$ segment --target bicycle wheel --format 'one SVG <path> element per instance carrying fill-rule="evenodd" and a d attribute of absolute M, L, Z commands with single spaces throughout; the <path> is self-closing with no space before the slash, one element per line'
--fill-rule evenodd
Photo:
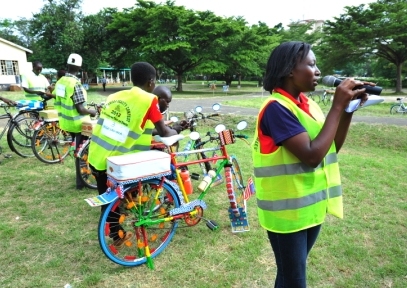
<path fill-rule="evenodd" d="M 33 123 L 39 119 L 37 118 L 33 118 L 19 117 L 21 118 L 16 118 L 15 122 L 12 124 L 7 133 L 7 142 L 10 149 L 18 155 L 24 158 L 35 156 L 31 147 L 31 141 L 34 131 L 32 127 Z"/>
<path fill-rule="evenodd" d="M 316 94 L 314 94 L 312 98 L 315 102 L 319 104 L 321 102 L 321 98 L 320 95 Z"/>
<path fill-rule="evenodd" d="M 202 177 L 206 175 L 210 169 L 211 171 L 212 169 L 211 164 L 208 162 L 201 162 L 200 164 L 199 162 L 200 169 L 202 173 Z M 207 158 L 204 152 L 200 153 L 198 153 L 196 154 L 197 160 L 198 160 L 206 159 Z"/>
<path fill-rule="evenodd" d="M 160 254 L 170 242 L 175 233 L 176 229 L 178 225 L 178 221 L 170 221 L 158 223 L 154 225 L 143 225 L 136 227 L 137 223 L 143 220 L 158 220 L 169 216 L 169 211 L 180 206 L 180 202 L 176 190 L 168 180 L 165 181 L 162 189 L 159 189 L 161 179 L 151 179 L 142 182 L 142 191 L 138 191 L 138 184 L 125 188 L 125 196 L 123 200 L 119 198 L 113 202 L 109 204 L 101 215 L 98 230 L 98 237 L 100 246 L 104 254 L 112 261 L 117 264 L 124 266 L 138 266 L 147 262 L 146 253 L 146 240 L 152 259 Z M 145 240 L 143 236 L 147 236 Z"/>
<path fill-rule="evenodd" d="M 19 119 L 26 118 L 34 118 L 39 119 L 39 113 L 40 112 L 32 110 L 34 111 L 21 111 L 14 116 L 14 120 L 18 121 Z"/>
<path fill-rule="evenodd" d="M 319 103 L 320 101 L 320 96 L 316 94 L 312 93 L 314 92 L 309 92 L 307 96 L 308 96 L 308 98 L 312 99 L 314 102 Z"/>
<path fill-rule="evenodd" d="M 329 96 L 328 95 L 325 91 L 322 97 L 322 103 L 326 106 L 327 105 Z"/>
<path fill-rule="evenodd" d="M 400 104 L 394 104 L 396 105 L 392 105 L 390 109 L 390 114 L 394 115 L 395 114 L 400 113 L 401 110 L 402 112 L 402 108 Z"/>
<path fill-rule="evenodd" d="M 81 174 L 81 178 L 83 185 L 89 188 L 93 189 L 97 189 L 97 184 L 95 176 L 93 175 L 89 165 L 88 156 L 90 141 L 85 141 L 87 142 L 83 144 L 86 146 L 81 149 L 83 149 L 81 155 L 78 155 Z"/>
<path fill-rule="evenodd" d="M 233 181 L 235 182 L 236 186 L 235 192 L 237 200 L 237 203 L 239 207 L 245 207 L 246 205 L 243 194 L 244 194 L 245 187 L 243 178 L 238 161 L 236 157 L 235 156 L 231 156 L 232 167 L 232 173 Z"/>
<path fill-rule="evenodd" d="M 33 133 L 31 141 L 31 146 L 35 156 L 37 158 L 41 161 L 48 164 L 52 164 L 59 163 L 68 155 L 72 140 L 71 136 L 66 132 L 59 128 L 58 122 L 47 122 Z"/>

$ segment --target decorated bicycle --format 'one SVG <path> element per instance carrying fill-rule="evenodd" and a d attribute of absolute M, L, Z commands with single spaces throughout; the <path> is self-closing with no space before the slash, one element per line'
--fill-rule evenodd
<path fill-rule="evenodd" d="M 236 139 L 246 139 L 245 135 L 237 134 L 220 123 L 215 130 L 217 145 L 213 147 L 176 152 L 172 146 L 186 136 L 180 135 L 163 138 L 156 136 L 156 140 L 165 144 L 169 149 L 170 153 L 154 150 L 107 158 L 108 188 L 107 192 L 101 195 L 85 199 L 90 206 L 95 207 L 103 205 L 107 205 L 99 220 L 98 237 L 100 246 L 105 255 L 112 261 L 122 266 L 136 266 L 147 263 L 148 267 L 153 268 L 153 258 L 160 254 L 168 245 L 180 225 L 193 226 L 203 220 L 212 231 L 219 228 L 215 221 L 204 218 L 204 210 L 208 207 L 204 199 L 217 175 L 224 174 L 226 191 L 225 196 L 228 208 L 229 219 L 233 233 L 249 231 L 249 224 L 247 219 L 246 198 L 243 193 L 248 191 L 243 183 L 243 178 L 236 159 L 230 156 L 227 151 L 227 146 L 235 143 Z M 181 174 L 181 167 L 214 161 L 218 161 L 215 169 L 209 171 L 197 188 L 196 192 L 186 190 Z M 185 162 L 177 161 L 179 158 L 183 159 L 187 155 L 218 150 L 219 155 Z M 247 122 L 243 121 L 238 123 L 237 130 L 242 130 L 247 126 Z M 191 132 L 189 136 L 194 141 L 200 137 L 198 132 Z"/>

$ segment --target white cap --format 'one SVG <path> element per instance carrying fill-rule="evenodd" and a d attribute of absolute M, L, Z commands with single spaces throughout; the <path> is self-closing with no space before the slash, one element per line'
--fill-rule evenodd
<path fill-rule="evenodd" d="M 67 63 L 68 64 L 81 67 L 82 65 L 82 57 L 78 54 L 73 53 L 71 54 L 70 54 L 68 58 Z"/>

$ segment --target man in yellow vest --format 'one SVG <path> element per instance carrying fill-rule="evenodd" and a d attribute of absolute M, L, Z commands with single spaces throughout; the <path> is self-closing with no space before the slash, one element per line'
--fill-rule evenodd
<path fill-rule="evenodd" d="M 96 112 L 86 108 L 87 94 L 79 79 L 76 76 L 81 68 L 82 64 L 82 57 L 77 54 L 72 54 L 68 56 L 67 65 L 67 72 L 57 82 L 53 91 L 55 98 L 54 106 L 58 111 L 60 129 L 70 133 L 72 139 L 75 143 L 75 149 L 78 149 L 79 145 L 88 138 L 82 135 L 81 136 L 82 122 L 89 119 L 89 115 L 93 117 L 95 116 Z M 76 188 L 80 190 L 84 188 L 80 174 L 79 158 L 75 159 L 76 173 Z"/>
<path fill-rule="evenodd" d="M 147 121 L 151 121 L 160 136 L 166 136 L 177 135 L 176 131 L 170 128 L 165 125 L 160 112 L 157 97 L 150 93 L 155 89 L 156 70 L 152 65 L 146 62 L 135 62 L 131 68 L 131 78 L 134 87 L 109 95 L 97 123 L 94 127 L 89 148 L 88 160 L 96 179 L 99 195 L 104 193 L 107 189 L 106 159 L 110 156 L 123 155 L 143 151 L 150 150 L 152 136 L 152 128 L 147 130 L 146 125 Z M 115 248 L 120 249 L 126 240 L 134 235 L 129 231 L 124 231 L 120 225 L 116 225 L 110 229 L 110 236 L 114 241 Z M 108 216 L 108 222 L 118 222 L 117 215 L 113 214 Z M 102 213 L 106 207 L 102 206 Z"/>
<path fill-rule="evenodd" d="M 342 218 L 342 193 L 337 154 L 345 140 L 353 114 L 344 111 L 352 99 L 361 98 L 363 103 L 367 100 L 367 95 L 361 85 L 374 83 L 363 82 L 349 78 L 345 80 L 337 87 L 331 109 L 325 117 L 318 105 L 302 93 L 315 90 L 321 75 L 316 63 L 316 58 L 309 44 L 293 41 L 282 43 L 273 50 L 267 63 L 264 81 L 264 89 L 272 94 L 263 104 L 258 115 L 252 151 L 259 222 L 267 231 L 268 237 L 273 250 L 277 268 L 277 275 L 274 287 L 306 287 L 306 261 L 309 253 L 316 240 L 327 213 Z"/>
<path fill-rule="evenodd" d="M 21 85 L 25 92 L 25 97 L 30 100 L 41 100 L 41 96 L 45 96 L 52 97 L 52 94 L 48 91 L 50 88 L 50 84 L 48 80 L 45 76 L 41 74 L 43 67 L 41 61 L 34 61 L 32 65 L 33 66 L 33 70 L 21 76 L 22 81 Z"/>

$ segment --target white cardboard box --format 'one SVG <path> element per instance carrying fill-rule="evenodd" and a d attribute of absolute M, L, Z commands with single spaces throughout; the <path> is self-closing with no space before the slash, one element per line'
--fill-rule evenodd
<path fill-rule="evenodd" d="M 151 177 L 166 173 L 170 173 L 171 169 L 171 159 L 169 154 L 158 150 L 151 150 L 147 151 L 139 152 L 133 154 L 129 154 L 117 156 L 112 156 L 107 158 L 107 175 L 119 182 L 123 182 L 143 178 Z"/>

